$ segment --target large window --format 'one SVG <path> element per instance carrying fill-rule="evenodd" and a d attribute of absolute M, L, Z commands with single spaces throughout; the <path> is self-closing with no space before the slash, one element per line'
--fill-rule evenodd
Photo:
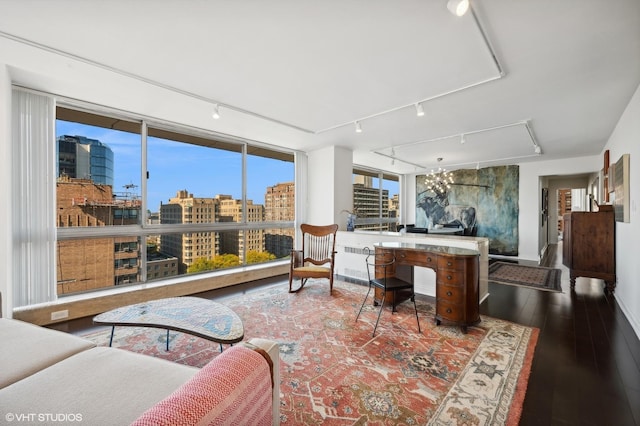
<path fill-rule="evenodd" d="M 389 231 L 396 231 L 399 215 L 399 180 L 398 176 L 372 171 L 357 169 L 353 173 L 353 212 L 356 216 L 355 228 L 364 230 Z"/>
<path fill-rule="evenodd" d="M 74 107 L 58 106 L 56 123 L 57 181 L 56 190 L 58 239 L 57 252 L 57 294 L 62 295 L 272 261 L 287 256 L 293 246 L 295 199 L 293 154 L 233 140 L 225 140 L 209 134 L 128 117 L 83 111 Z"/>

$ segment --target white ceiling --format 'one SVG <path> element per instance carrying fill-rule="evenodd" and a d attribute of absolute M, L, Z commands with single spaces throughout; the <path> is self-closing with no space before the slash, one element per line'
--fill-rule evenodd
<path fill-rule="evenodd" d="M 32 47 L 187 96 L 221 105 L 221 124 L 229 116 L 273 122 L 283 133 L 282 146 L 308 151 L 332 144 L 353 149 L 355 162 L 405 174 L 441 166 L 454 169 L 599 154 L 640 81 L 640 0 L 472 0 L 473 12 L 458 19 L 447 11 L 446 0 L 350 0 L 313 2 L 297 0 L 88 1 L 84 0 L 0 0 L 0 38 Z M 421 101 L 426 115 L 417 118 L 415 103 Z M 354 121 L 360 121 L 363 133 L 355 133 Z M 542 155 L 534 154 L 534 143 L 540 145 Z"/>

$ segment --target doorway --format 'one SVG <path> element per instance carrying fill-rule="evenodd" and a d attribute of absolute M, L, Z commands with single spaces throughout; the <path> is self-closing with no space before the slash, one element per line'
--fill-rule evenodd
<path fill-rule="evenodd" d="M 558 207 L 557 216 L 557 221 L 558 241 L 561 241 L 564 227 L 564 222 L 563 218 L 564 214 L 574 211 L 588 211 L 589 203 L 587 199 L 587 192 L 586 188 L 562 188 L 557 190 Z"/>

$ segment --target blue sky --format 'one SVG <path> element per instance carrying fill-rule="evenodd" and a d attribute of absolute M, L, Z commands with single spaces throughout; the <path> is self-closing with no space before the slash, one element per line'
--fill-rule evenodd
<path fill-rule="evenodd" d="M 242 172 L 241 155 L 237 153 L 180 143 L 149 137 L 148 152 L 148 168 L 150 175 L 148 182 L 148 208 L 152 211 L 158 211 L 161 200 L 164 204 L 179 191 L 185 189 L 197 197 L 213 197 L 219 194 L 231 195 L 235 199 L 240 199 L 242 194 L 241 181 Z M 56 121 L 56 137 L 63 135 L 77 135 L 99 140 L 109 146 L 114 153 L 114 192 L 126 192 L 124 186 L 131 184 L 136 185 L 135 192 L 141 196 L 141 147 L 139 135 L 76 123 L 61 121 Z M 247 197 L 257 204 L 264 204 L 265 187 L 294 180 L 294 164 L 285 162 L 249 156 L 247 178 Z"/>
<path fill-rule="evenodd" d="M 177 191 L 185 189 L 196 197 L 213 197 L 219 194 L 231 195 L 235 199 L 241 199 L 242 169 L 241 154 L 233 152 L 159 139 L 150 137 L 148 141 L 148 168 L 150 176 L 148 182 L 148 209 L 154 212 L 159 210 L 160 202 L 167 203 L 170 198 L 176 196 Z M 63 135 L 80 136 L 99 140 L 109 146 L 114 154 L 114 193 L 129 191 L 141 196 L 141 148 L 140 135 L 65 121 L 56 121 L 56 137 Z M 252 156 L 247 157 L 247 197 L 256 204 L 264 204 L 264 196 L 267 187 L 294 180 L 294 164 L 292 163 Z M 385 189 L 389 189 L 390 197 L 398 193 L 398 183 L 385 181 Z M 131 184 L 135 185 L 135 189 L 129 190 L 124 187 Z"/>

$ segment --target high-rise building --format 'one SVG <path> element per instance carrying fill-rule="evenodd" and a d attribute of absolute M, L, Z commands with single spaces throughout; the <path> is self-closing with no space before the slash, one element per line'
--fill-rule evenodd
<path fill-rule="evenodd" d="M 400 207 L 399 198 L 399 194 L 394 194 L 389 200 L 389 217 L 399 217 L 399 211 Z"/>
<path fill-rule="evenodd" d="M 224 254 L 237 254 L 242 264 L 245 260 L 245 253 L 249 251 L 256 251 L 260 252 L 264 251 L 264 230 L 260 229 L 255 229 L 251 230 L 227 231 L 220 233 L 220 252 Z M 241 222 L 243 218 L 242 200 L 233 199 L 230 195 L 218 195 L 214 198 L 220 203 L 220 221 Z M 247 200 L 246 205 L 246 222 L 264 222 L 264 206 L 259 204 L 253 204 L 253 200 Z"/>
<path fill-rule="evenodd" d="M 196 259 L 201 258 L 213 259 L 219 253 L 218 246 L 218 233 L 212 232 L 196 232 L 180 234 L 164 234 L 160 236 L 159 251 L 178 258 L 180 262 L 179 273 L 185 273 L 187 269 Z M 217 199 L 195 197 L 186 190 L 180 190 L 175 197 L 169 199 L 168 204 L 160 204 L 160 223 L 165 224 L 196 223 L 210 223 L 219 221 L 219 203 Z"/>
<path fill-rule="evenodd" d="M 57 294 L 62 295 L 140 281 L 139 242 L 137 237 L 120 237 L 62 240 L 57 243 Z M 57 221 L 58 228 L 73 227 L 127 225 L 137 223 L 140 210 L 140 199 L 122 199 L 115 196 L 110 185 L 97 184 L 87 179 L 74 179 L 67 177 L 60 177 L 56 185 Z"/>
<path fill-rule="evenodd" d="M 354 175 L 353 182 L 355 184 L 359 184 L 363 186 L 368 188 L 372 188 L 373 186 L 373 178 L 374 177 L 365 175 L 357 174 L 358 175 Z"/>
<path fill-rule="evenodd" d="M 387 224 L 381 226 L 378 220 L 380 216 L 383 218 L 389 218 L 389 191 L 385 189 L 382 190 L 382 212 L 380 212 L 380 189 L 372 187 L 372 178 L 365 176 L 357 176 L 355 180 L 360 182 L 353 184 L 353 209 L 360 223 L 356 225 L 356 228 L 364 230 L 381 230 L 385 231 L 390 230 Z"/>
<path fill-rule="evenodd" d="M 291 221 L 295 220 L 295 186 L 294 182 L 286 182 L 284 183 L 279 183 L 266 189 L 265 200 L 265 221 Z M 265 230 L 265 250 L 279 258 L 289 256 L 292 248 L 295 234 L 295 229 L 291 228 L 283 229 L 271 229 Z"/>
<path fill-rule="evenodd" d="M 110 147 L 96 139 L 87 138 L 83 136 L 74 136 L 64 135 L 57 138 L 58 150 L 58 177 L 63 177 L 89 179 L 97 184 L 114 185 L 114 154 Z"/>

